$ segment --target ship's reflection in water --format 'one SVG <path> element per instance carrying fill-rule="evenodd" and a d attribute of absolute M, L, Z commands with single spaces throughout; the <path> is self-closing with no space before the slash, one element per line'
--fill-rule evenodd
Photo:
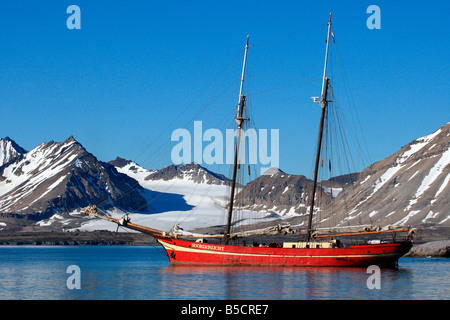
<path fill-rule="evenodd" d="M 0 299 L 131 299 L 170 300 L 175 299 L 198 300 L 287 300 L 310 299 L 399 299 L 403 300 L 418 299 L 450 299 L 450 278 L 448 274 L 450 267 L 450 259 L 442 258 L 400 258 L 398 269 L 380 269 L 380 289 L 368 289 L 367 280 L 373 275 L 364 268 L 251 267 L 187 266 L 170 266 L 165 251 L 159 246 L 2 246 L 0 250 Z M 69 275 L 66 268 L 74 264 L 80 268 L 81 286 L 80 290 L 70 290 L 66 285 Z"/>
<path fill-rule="evenodd" d="M 275 267 L 229 267 L 211 266 L 207 267 L 201 266 L 171 266 L 160 270 L 162 279 L 175 279 L 179 281 L 166 281 L 160 293 L 168 297 L 182 299 L 266 299 L 274 300 L 285 299 L 372 299 L 408 298 L 408 294 L 412 289 L 410 282 L 401 280 L 409 278 L 411 271 L 407 269 L 381 269 L 380 277 L 381 289 L 368 289 L 367 280 L 373 273 L 367 273 L 366 268 L 345 268 Z"/>

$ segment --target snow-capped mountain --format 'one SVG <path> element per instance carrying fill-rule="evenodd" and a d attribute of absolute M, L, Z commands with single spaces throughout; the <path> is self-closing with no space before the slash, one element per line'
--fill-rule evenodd
<path fill-rule="evenodd" d="M 108 229 L 115 230 L 115 225 L 74 214 L 87 205 L 94 204 L 108 211 L 109 215 L 119 218 L 127 211 L 132 211 L 132 222 L 167 231 L 176 223 L 187 230 L 225 224 L 229 193 L 229 179 L 206 169 L 195 163 L 184 165 L 172 165 L 160 170 L 148 170 L 129 160 L 118 158 L 108 163 L 100 162 L 72 137 L 65 141 L 44 143 L 27 152 L 9 139 L 1 139 L 1 159 L 6 159 L 0 167 L 0 222 L 10 219 L 25 222 L 45 221 L 49 224 L 58 217 L 61 223 L 67 223 L 71 219 L 78 219 L 77 226 L 84 230 Z M 333 209 L 330 214 L 321 203 L 316 205 L 315 226 L 370 224 L 384 226 L 391 224 L 419 226 L 424 224 L 450 226 L 450 122 L 430 135 L 414 140 L 389 157 L 373 164 L 361 172 L 339 177 L 319 183 L 322 190 L 316 193 L 332 205 Z M 242 224 L 251 215 L 261 222 L 286 220 L 295 225 L 301 225 L 305 223 L 310 201 L 311 180 L 301 175 L 291 175 L 272 168 L 265 174 L 243 186 L 239 186 L 235 206 Z"/>
<path fill-rule="evenodd" d="M 0 139 L 0 167 L 16 159 L 26 153 L 27 151 L 21 147 L 15 142 L 8 137 Z"/>
<path fill-rule="evenodd" d="M 288 174 L 276 168 L 271 168 L 264 174 L 248 183 L 236 196 L 236 206 L 240 208 L 244 208 L 249 210 L 275 212 L 281 215 L 292 214 L 304 214 L 306 211 L 310 193 L 312 186 L 312 180 L 309 179 L 302 175 L 294 175 Z"/>
<path fill-rule="evenodd" d="M 391 224 L 396 225 L 412 225 L 431 224 L 450 225 L 450 122 L 430 135 L 414 140 L 394 154 L 381 161 L 373 164 L 360 173 L 350 174 L 319 182 L 323 192 L 318 192 L 324 202 L 316 203 L 316 210 L 322 214 L 315 216 L 315 224 L 321 227 L 370 224 L 384 226 Z M 301 175 L 290 175 L 280 171 L 274 171 L 250 182 L 241 190 L 242 196 L 238 196 L 238 205 L 242 208 L 259 211 L 269 211 L 277 214 L 281 217 L 297 217 L 291 221 L 297 224 L 304 224 L 309 209 L 312 181 Z"/>
<path fill-rule="evenodd" d="M 121 172 L 130 175 L 139 180 L 143 178 L 144 180 L 159 181 L 159 180 L 163 181 L 180 180 L 189 181 L 200 184 L 210 184 L 221 185 L 228 184 L 232 181 L 223 175 L 215 173 L 201 166 L 194 162 L 189 164 L 171 165 L 159 170 L 148 170 L 144 168 L 132 161 L 117 157 L 115 160 L 107 162 L 116 167 Z"/>
<path fill-rule="evenodd" d="M 27 218 L 21 220 L 29 220 L 38 221 L 49 217 L 56 213 L 61 214 L 66 214 L 93 203 L 101 208 L 108 209 L 117 207 L 126 210 L 138 210 L 145 211 L 147 207 L 147 202 L 141 194 L 143 190 L 136 181 L 123 174 L 119 173 L 112 165 L 99 161 L 72 137 L 62 142 L 49 142 L 41 144 L 30 151 L 0 167 L 0 174 L 2 178 L 0 185 L 0 212 L 3 218 Z"/>
<path fill-rule="evenodd" d="M 171 165 L 160 170 L 148 170 L 132 161 L 118 158 L 110 162 L 119 172 L 125 174 L 139 182 L 149 196 L 147 198 L 151 207 L 151 215 L 133 214 L 131 218 L 133 222 L 162 230 L 169 231 L 176 224 L 180 224 L 183 228 L 192 229 L 226 223 L 226 206 L 228 202 L 229 192 L 228 179 L 222 175 L 214 173 L 195 163 L 183 165 Z M 92 230 L 93 225 L 84 227 Z M 103 229 L 109 227 L 102 224 Z"/>
<path fill-rule="evenodd" d="M 183 165 L 171 165 L 155 172 L 152 174 L 146 177 L 146 180 L 161 180 L 168 181 L 174 179 L 181 179 L 191 181 L 197 183 L 212 184 L 221 185 L 225 184 L 229 184 L 230 180 L 223 175 L 215 173 L 201 166 L 194 162 L 195 163 L 191 163 Z"/>
<path fill-rule="evenodd" d="M 300 225 L 304 224 L 309 211 L 313 181 L 302 175 L 288 174 L 277 168 L 270 168 L 266 173 L 255 179 L 243 187 L 236 197 L 235 203 L 237 208 L 255 211 L 262 211 L 273 214 L 283 219 L 289 218 L 293 224 Z M 344 190 L 357 180 L 358 173 L 354 173 L 336 177 L 329 180 L 321 181 L 318 184 L 321 202 L 316 201 L 315 209 L 320 211 L 322 207 L 327 206 Z"/>
<path fill-rule="evenodd" d="M 339 196 L 335 205 L 339 213 L 335 219 L 342 225 L 355 222 L 362 224 L 395 225 L 410 225 L 431 224 L 450 225 L 450 122 L 431 134 L 417 139 L 404 146 L 397 152 L 383 160 L 373 164 L 359 174 L 359 179 Z"/>

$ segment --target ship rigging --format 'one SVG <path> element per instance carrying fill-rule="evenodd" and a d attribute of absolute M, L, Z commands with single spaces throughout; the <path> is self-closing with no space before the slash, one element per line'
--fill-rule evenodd
<path fill-rule="evenodd" d="M 174 232 L 166 232 L 132 223 L 127 215 L 120 219 L 116 219 L 100 214 L 97 206 L 91 206 L 83 210 L 83 213 L 115 223 L 120 226 L 135 230 L 153 236 L 159 244 L 163 246 L 171 263 L 175 265 L 229 265 L 302 266 L 330 266 L 365 267 L 375 264 L 381 267 L 392 267 L 396 265 L 399 257 L 408 252 L 412 245 L 412 235 L 415 229 L 401 227 L 389 228 L 375 230 L 371 229 L 350 231 L 339 233 L 325 233 L 314 226 L 315 203 L 319 189 L 318 180 L 319 168 L 323 165 L 321 155 L 323 147 L 325 122 L 328 118 L 328 110 L 331 80 L 327 73 L 332 27 L 330 15 L 327 27 L 327 35 L 324 67 L 323 72 L 321 96 L 312 99 L 321 106 L 321 112 L 314 168 L 314 176 L 311 190 L 310 203 L 305 238 L 266 245 L 255 245 L 248 243 L 237 244 L 233 242 L 233 238 L 245 236 L 232 233 L 233 215 L 236 203 L 237 171 L 240 166 L 239 157 L 239 149 L 243 126 L 247 120 L 244 116 L 246 105 L 246 97 L 243 92 L 245 75 L 249 48 L 249 36 L 247 36 L 241 75 L 237 109 L 235 118 L 237 130 L 232 177 L 230 188 L 230 198 L 227 208 L 228 215 L 225 230 L 222 235 L 181 236 Z M 364 240 L 360 243 L 347 245 L 342 242 L 341 238 L 360 236 L 376 236 L 390 235 L 392 238 L 384 238 L 377 241 L 370 241 Z"/>

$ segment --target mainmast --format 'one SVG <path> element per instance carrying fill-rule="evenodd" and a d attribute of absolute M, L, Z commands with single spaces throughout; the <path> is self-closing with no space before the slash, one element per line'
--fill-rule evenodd
<path fill-rule="evenodd" d="M 244 120 L 243 115 L 243 111 L 245 103 L 246 98 L 243 94 L 243 88 L 244 80 L 248 49 L 249 36 L 247 36 L 246 44 L 245 48 L 241 79 L 237 114 L 235 119 L 237 123 L 237 134 L 234 162 L 233 176 L 231 190 L 230 200 L 228 214 L 227 223 L 227 227 L 226 231 L 224 235 L 225 244 L 227 244 L 229 238 L 231 226 L 234 198 L 236 184 L 236 180 L 238 164 L 238 158 L 242 126 Z"/>
<path fill-rule="evenodd" d="M 328 24 L 328 31 L 326 45 L 326 50 L 324 67 L 322 88 L 321 97 L 319 103 L 322 109 L 320 123 L 316 157 L 315 164 L 314 177 L 312 194 L 309 217 L 308 216 L 307 236 L 306 241 L 310 241 L 312 230 L 312 222 L 316 190 L 317 184 L 320 155 L 323 137 L 323 133 L 324 123 L 327 111 L 328 102 L 327 97 L 329 82 L 329 80 L 326 76 L 328 57 L 329 44 L 331 28 L 331 12 Z M 317 102 L 316 100 L 313 101 Z"/>

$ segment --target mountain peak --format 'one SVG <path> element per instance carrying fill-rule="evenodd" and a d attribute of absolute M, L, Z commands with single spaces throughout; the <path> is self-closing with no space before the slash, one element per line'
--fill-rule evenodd
<path fill-rule="evenodd" d="M 352 216 L 338 219 L 348 222 L 353 219 L 361 224 L 368 223 L 372 224 L 377 223 L 384 225 L 390 224 L 395 225 L 416 225 L 432 223 L 439 224 L 448 224 L 448 210 L 450 166 L 450 124 L 448 123 L 432 133 L 414 140 L 404 146 L 400 150 L 384 159 L 371 165 L 358 175 L 358 180 L 348 190 L 348 198 L 341 197 L 342 203 L 347 202 L 345 210 L 342 210 L 341 217 L 345 216 L 345 211 L 352 212 Z M 341 205 L 337 202 L 336 207 Z"/>
<path fill-rule="evenodd" d="M 124 158 L 119 157 L 115 157 L 117 158 L 111 161 L 108 161 L 108 163 L 116 167 L 121 168 L 122 168 L 131 163 L 133 162 Z"/>
<path fill-rule="evenodd" d="M 19 145 L 12 139 L 8 136 L 4 137 L 6 138 L 0 138 L 0 142 L 7 143 L 11 143 L 11 146 L 17 151 L 22 154 L 27 153 L 27 151 Z"/>
<path fill-rule="evenodd" d="M 83 147 L 81 143 L 75 139 L 76 138 L 72 135 L 62 142 L 64 144 L 76 144 L 81 146 L 82 147 Z"/>
<path fill-rule="evenodd" d="M 174 179 L 178 179 L 195 182 L 196 183 L 217 184 L 219 185 L 224 184 L 228 184 L 230 180 L 222 174 L 215 173 L 203 167 L 197 163 L 193 162 L 192 163 L 175 165 L 173 164 L 162 169 L 154 172 L 152 174 L 145 178 L 145 180 L 156 180 L 160 179 L 166 181 Z"/>
<path fill-rule="evenodd" d="M 65 140 L 65 142 L 77 142 L 77 141 L 72 134 L 70 137 Z"/>
<path fill-rule="evenodd" d="M 14 217 L 28 215 L 34 216 L 36 221 L 47 218 L 55 213 L 64 214 L 95 203 L 100 208 L 106 209 L 114 207 L 125 210 L 146 210 L 147 206 L 146 200 L 140 194 L 141 188 L 137 182 L 125 175 L 120 173 L 111 165 L 98 161 L 96 157 L 87 151 L 71 136 L 63 142 L 49 142 L 41 144 L 22 156 L 16 157 L 9 161 L 2 167 L 0 162 L 0 211 L 2 215 Z"/>
<path fill-rule="evenodd" d="M 285 173 L 282 170 L 276 167 L 270 167 L 270 168 L 264 171 L 263 174 L 264 175 L 274 175 L 278 173 Z"/>
<path fill-rule="evenodd" d="M 22 155 L 26 153 L 27 153 L 27 151 L 18 145 L 15 141 L 8 137 L 7 137 L 0 139 L 0 166 L 1 166 Z"/>

